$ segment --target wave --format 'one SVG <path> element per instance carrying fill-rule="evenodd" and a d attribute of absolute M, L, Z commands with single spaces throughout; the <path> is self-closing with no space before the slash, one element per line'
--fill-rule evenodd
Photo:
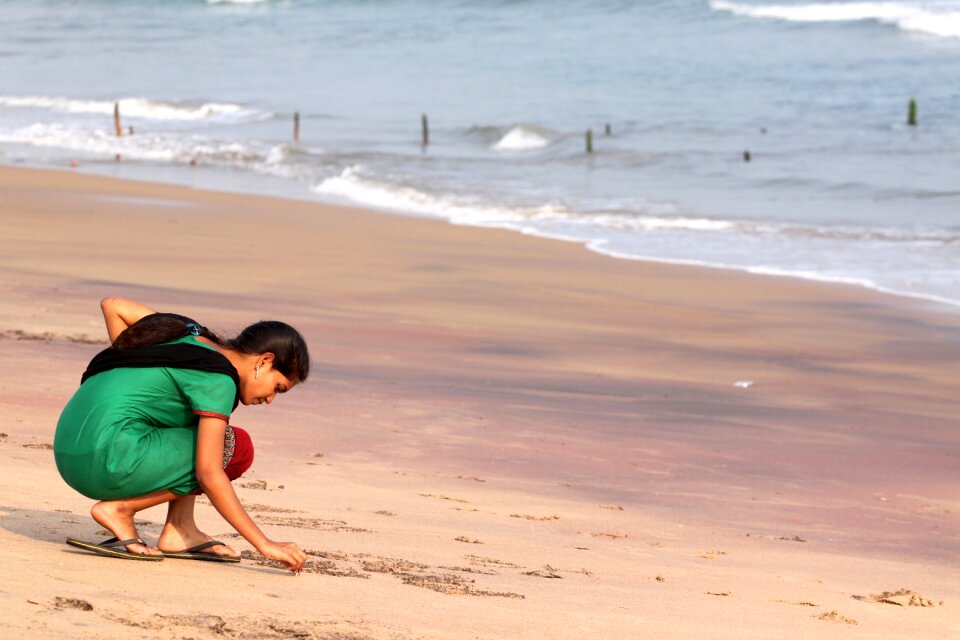
<path fill-rule="evenodd" d="M 218 120 L 239 121 L 263 120 L 273 117 L 272 113 L 257 110 L 231 103 L 210 103 L 194 104 L 151 100 L 144 98 L 122 98 L 114 101 L 75 99 L 58 96 L 0 96 L 0 106 L 18 108 L 33 108 L 65 113 L 107 115 L 112 115 L 116 104 L 119 104 L 121 115 L 125 118 L 152 120 L 179 121 Z"/>
<path fill-rule="evenodd" d="M 857 2 L 759 5 L 733 2 L 726 0 L 710 0 L 710 6 L 713 11 L 726 12 L 745 17 L 782 20 L 792 22 L 835 22 L 872 21 L 894 26 L 902 30 L 947 38 L 960 38 L 960 4 L 943 0 L 931 2 Z"/>
<path fill-rule="evenodd" d="M 432 195 L 408 186 L 400 185 L 368 177 L 366 167 L 360 163 L 344 168 L 338 175 L 326 178 L 313 188 L 316 193 L 348 200 L 358 204 L 405 213 L 441 217 L 457 223 L 516 227 L 536 223 L 559 223 L 585 237 L 593 235 L 589 230 L 661 234 L 733 234 L 753 238 L 776 237 L 798 241 L 864 242 L 876 245 L 923 247 L 948 247 L 960 244 L 960 233 L 944 229 L 847 226 L 827 226 L 694 217 L 680 215 L 664 204 L 638 201 L 631 212 L 577 212 L 557 203 L 548 203 L 537 206 L 516 207 L 489 204 L 478 199 L 451 195 Z"/>
<path fill-rule="evenodd" d="M 523 222 L 551 219 L 559 219 L 573 215 L 565 208 L 555 203 L 532 207 L 516 207 L 491 205 L 467 196 L 432 195 L 408 186 L 394 184 L 365 177 L 366 169 L 363 165 L 351 165 L 335 176 L 329 177 L 312 188 L 318 194 L 347 200 L 353 203 L 390 211 L 441 218 L 457 224 L 502 227 L 524 231 Z"/>
<path fill-rule="evenodd" d="M 496 142 L 492 148 L 497 150 L 514 151 L 519 151 L 540 149 L 550 145 L 553 141 L 546 132 L 541 129 L 527 125 L 518 125 L 513 127 Z"/>

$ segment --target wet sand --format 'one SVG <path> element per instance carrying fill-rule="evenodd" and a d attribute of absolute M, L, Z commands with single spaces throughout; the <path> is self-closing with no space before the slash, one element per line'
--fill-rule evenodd
<path fill-rule="evenodd" d="M 943 638 L 960 632 L 960 502 L 956 494 L 960 473 L 960 313 L 955 309 L 844 286 L 604 258 L 573 244 L 319 204 L 208 192 L 59 172 L 0 168 L 0 333 L 5 365 L 0 373 L 0 451 L 6 463 L 0 471 L 0 625 L 39 638 L 84 634 L 103 637 L 529 638 L 636 637 L 702 638 L 847 637 L 855 621 L 858 638 Z M 253 434 L 258 458 L 237 491 L 269 536 L 298 542 L 312 554 L 308 570 L 297 579 L 264 563 L 206 504 L 197 513 L 202 526 L 249 553 L 240 567 L 169 560 L 154 565 L 93 557 L 63 545 L 64 537 L 97 538 L 88 503 L 59 480 L 48 448 L 60 409 L 105 338 L 96 303 L 105 295 L 121 295 L 189 315 L 227 333 L 269 316 L 293 323 L 307 335 L 315 362 L 310 381 L 268 407 L 240 408 L 233 419 Z M 156 535 L 164 511 L 142 513 L 141 534 Z"/>

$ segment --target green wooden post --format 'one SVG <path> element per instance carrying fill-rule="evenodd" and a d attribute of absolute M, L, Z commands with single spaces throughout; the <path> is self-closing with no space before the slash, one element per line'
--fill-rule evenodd
<path fill-rule="evenodd" d="M 591 128 L 586 131 L 586 153 L 591 154 L 593 153 L 593 133 Z"/>
<path fill-rule="evenodd" d="M 908 109 L 908 115 L 907 124 L 910 126 L 917 126 L 917 104 L 915 99 L 911 98 L 909 102 Z"/>
<path fill-rule="evenodd" d="M 429 144 L 429 131 L 428 118 L 427 114 L 423 114 L 421 123 L 422 125 L 422 146 L 426 148 Z"/>

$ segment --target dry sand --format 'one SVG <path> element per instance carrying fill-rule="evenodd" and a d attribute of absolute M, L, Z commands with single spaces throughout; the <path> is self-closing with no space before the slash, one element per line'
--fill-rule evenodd
<path fill-rule="evenodd" d="M 2 168 L 0 172 L 0 457 L 0 636 L 14 638 L 864 638 L 944 638 L 960 636 L 960 314 L 954 309 L 847 287 L 603 258 L 573 244 L 303 202 L 216 193 L 49 171 Z M 312 560 L 299 578 L 261 562 L 206 503 L 197 509 L 200 526 L 249 553 L 241 566 L 179 561 L 141 563 L 95 557 L 62 544 L 66 536 L 98 538 L 87 501 L 60 481 L 49 449 L 57 416 L 104 337 L 96 303 L 105 295 L 121 295 L 192 316 L 227 333 L 268 316 L 292 322 L 307 334 L 316 363 L 310 380 L 270 407 L 240 408 L 233 419 L 253 434 L 258 458 L 237 492 L 269 536 L 300 543 Z M 165 514 L 161 507 L 140 514 L 141 534 L 154 536 Z"/>

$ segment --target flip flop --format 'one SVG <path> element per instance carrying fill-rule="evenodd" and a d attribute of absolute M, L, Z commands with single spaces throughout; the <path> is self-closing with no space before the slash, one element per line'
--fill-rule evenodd
<path fill-rule="evenodd" d="M 136 543 L 146 546 L 143 540 L 138 538 L 125 540 L 119 540 L 115 537 L 99 543 L 92 543 L 70 538 L 66 539 L 66 544 L 93 552 L 100 555 L 134 560 L 153 561 L 157 561 L 165 559 L 163 555 L 150 555 L 134 553 L 126 550 L 125 546 Z"/>
<path fill-rule="evenodd" d="M 227 546 L 223 542 L 212 540 L 181 551 L 175 552 L 163 552 L 164 556 L 169 558 L 195 560 L 229 563 L 240 563 L 241 557 L 222 556 L 211 552 L 202 551 L 215 546 Z"/>

